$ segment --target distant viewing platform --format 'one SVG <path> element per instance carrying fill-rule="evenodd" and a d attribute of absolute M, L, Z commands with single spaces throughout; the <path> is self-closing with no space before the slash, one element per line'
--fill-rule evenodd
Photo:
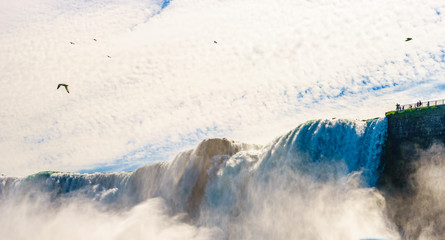
<path fill-rule="evenodd" d="M 385 115 L 389 115 L 394 114 L 400 112 L 405 112 L 410 110 L 412 111 L 413 110 L 426 109 L 434 107 L 435 108 L 438 106 L 445 106 L 445 99 L 443 99 L 439 100 L 427 101 L 423 102 L 419 100 L 417 103 L 407 104 L 402 105 L 397 103 L 395 111 L 390 111 L 385 114 Z"/>
<path fill-rule="evenodd" d="M 440 99 L 442 100 L 438 100 L 423 102 L 419 100 L 417 103 L 401 105 L 397 103 L 396 106 L 396 111 L 401 111 L 414 108 L 430 107 L 432 106 L 445 105 L 445 99 Z"/>

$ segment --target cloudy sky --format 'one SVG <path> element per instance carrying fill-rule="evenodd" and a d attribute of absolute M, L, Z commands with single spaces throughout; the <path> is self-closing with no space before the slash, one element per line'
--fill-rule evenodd
<path fill-rule="evenodd" d="M 167 160 L 180 150 L 195 145 L 204 138 L 223 137 L 246 142 L 264 144 L 307 120 L 325 118 L 365 119 L 384 116 L 385 111 L 393 110 L 396 104 L 445 98 L 445 3 L 441 0 L 348 0 L 329 1 L 323 0 L 176 0 L 164 2 L 160 0 L 2 0 L 0 7 L 0 173 L 10 176 L 22 176 L 44 170 L 73 171 L 114 171 L 129 170 L 141 165 Z M 69 83 L 69 95 L 63 88 L 56 90 L 58 83 Z M 405 42 L 406 37 L 412 37 L 413 41 Z"/>

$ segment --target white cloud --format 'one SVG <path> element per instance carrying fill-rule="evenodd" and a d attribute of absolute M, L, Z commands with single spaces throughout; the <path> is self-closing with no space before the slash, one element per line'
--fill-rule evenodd
<path fill-rule="evenodd" d="M 396 102 L 406 103 L 424 99 L 443 98 L 436 86 L 443 84 L 445 24 L 442 19 L 445 6 L 437 1 L 340 1 L 333 3 L 322 1 L 267 0 L 217 1 L 176 0 L 158 14 L 162 3 L 158 1 L 50 1 L 23 1 L 0 4 L 3 14 L 0 23 L 0 127 L 0 171 L 9 175 L 22 175 L 46 169 L 73 171 L 103 164 L 150 145 L 177 145 L 180 140 L 186 138 L 193 142 L 202 137 L 224 136 L 246 141 L 263 143 L 308 119 L 337 117 L 344 118 L 369 118 L 383 115 L 385 111 L 393 109 Z M 61 82 L 69 84 L 70 94 L 54 88 Z M 404 42 L 405 37 L 414 37 L 411 42 Z"/>

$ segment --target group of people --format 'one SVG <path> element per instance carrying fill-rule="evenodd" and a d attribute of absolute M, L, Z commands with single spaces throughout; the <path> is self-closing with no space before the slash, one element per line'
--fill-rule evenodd
<path fill-rule="evenodd" d="M 401 106 L 401 105 L 397 103 L 396 106 L 396 111 L 400 111 L 405 109 L 403 108 L 406 106 Z M 422 107 L 422 103 L 420 99 L 416 104 L 416 108 Z M 410 103 L 409 108 L 410 109 L 412 108 L 414 104 L 412 106 Z M 427 104 L 427 107 L 429 107 L 429 101 Z"/>
<path fill-rule="evenodd" d="M 422 102 L 419 100 L 416 104 L 418 105 L 415 107 L 421 107 L 422 106 Z"/>

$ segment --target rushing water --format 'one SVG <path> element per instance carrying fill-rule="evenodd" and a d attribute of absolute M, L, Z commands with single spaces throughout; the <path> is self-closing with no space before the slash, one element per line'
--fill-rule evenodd
<path fill-rule="evenodd" d="M 308 121 L 265 146 L 245 144 L 224 139 L 211 139 L 201 142 L 196 148 L 180 153 L 171 161 L 142 167 L 133 172 L 81 174 L 71 173 L 45 172 L 22 178 L 0 177 L 0 238 L 5 239 L 228 239 L 401 239 L 399 231 L 385 214 L 385 198 L 375 187 L 379 174 L 381 153 L 386 134 L 386 119 L 376 119 L 367 121 L 329 120 Z M 421 180 L 430 183 L 428 177 Z"/>

